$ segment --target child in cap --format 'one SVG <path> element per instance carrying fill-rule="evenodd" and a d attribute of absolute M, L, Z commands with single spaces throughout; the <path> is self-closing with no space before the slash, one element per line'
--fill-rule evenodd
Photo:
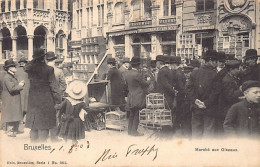
<path fill-rule="evenodd" d="M 61 119 L 61 124 L 59 125 L 58 132 L 58 136 L 62 138 L 66 141 L 69 140 L 67 139 L 72 140 L 73 143 L 77 141 L 77 140 L 84 139 L 85 137 L 85 125 L 84 127 L 85 115 L 87 114 L 86 110 L 86 106 L 83 100 L 87 92 L 87 88 L 85 84 L 81 81 L 77 80 L 73 80 L 68 86 L 66 92 L 68 95 L 62 103 L 56 106 L 56 109 L 60 109 L 62 114 Z"/>

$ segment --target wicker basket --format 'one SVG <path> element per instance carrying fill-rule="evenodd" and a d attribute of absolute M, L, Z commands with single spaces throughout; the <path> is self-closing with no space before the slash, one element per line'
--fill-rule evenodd
<path fill-rule="evenodd" d="M 139 119 L 140 125 L 147 127 L 156 128 L 160 128 L 164 126 L 172 126 L 172 118 L 171 111 L 166 109 L 144 109 L 139 112 Z"/>
<path fill-rule="evenodd" d="M 165 104 L 164 95 L 163 95 L 159 93 L 150 93 L 152 94 L 148 94 L 146 97 L 146 108 L 151 109 L 165 109 Z"/>

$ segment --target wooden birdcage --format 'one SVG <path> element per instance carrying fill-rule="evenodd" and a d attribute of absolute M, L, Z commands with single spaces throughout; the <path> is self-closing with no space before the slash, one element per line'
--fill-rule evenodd
<path fill-rule="evenodd" d="M 140 125 L 146 127 L 151 128 L 155 128 L 160 129 L 164 126 L 172 126 L 172 115 L 170 110 L 164 109 L 144 109 L 139 112 L 139 121 Z"/>
<path fill-rule="evenodd" d="M 106 113 L 105 117 L 106 123 L 106 128 L 116 129 L 122 131 L 120 130 L 125 130 L 127 127 L 126 117 L 126 113 L 121 111 L 112 111 L 107 113 Z"/>
<path fill-rule="evenodd" d="M 159 93 L 150 93 L 152 94 L 148 94 L 146 97 L 146 108 L 151 109 L 165 109 L 165 104 L 164 95 Z"/>

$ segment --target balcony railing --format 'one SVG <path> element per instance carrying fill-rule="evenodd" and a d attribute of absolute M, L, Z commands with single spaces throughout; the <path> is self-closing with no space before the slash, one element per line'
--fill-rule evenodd
<path fill-rule="evenodd" d="M 145 20 L 143 21 L 130 22 L 129 24 L 129 27 L 140 27 L 152 25 L 152 20 Z"/>

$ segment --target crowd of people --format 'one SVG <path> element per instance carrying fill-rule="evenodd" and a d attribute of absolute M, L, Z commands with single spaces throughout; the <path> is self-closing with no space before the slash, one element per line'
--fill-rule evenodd
<path fill-rule="evenodd" d="M 165 107 L 171 111 L 173 125 L 171 131 L 180 131 L 184 137 L 197 138 L 229 135 L 234 136 L 257 136 L 260 132 L 260 66 L 257 62 L 258 57 L 256 49 L 248 49 L 245 54 L 242 61 L 235 58 L 235 55 L 209 50 L 205 52 L 201 59 L 194 59 L 183 63 L 181 57 L 165 55 L 158 55 L 155 60 L 147 61 L 138 57 L 124 58 L 122 65 L 118 69 L 118 63 L 115 58 L 107 58 L 107 65 L 108 69 L 106 78 L 110 83 L 110 90 L 109 101 L 111 108 L 116 107 L 127 114 L 128 122 L 128 134 L 132 136 L 141 136 L 145 134 L 138 132 L 139 116 L 139 111 L 146 107 L 146 95 L 153 93 L 159 93 L 165 96 Z M 23 58 L 19 59 L 19 68 L 12 59 L 6 60 L 4 66 L 5 74 L 2 80 L 2 99 L 1 122 L 5 127 L 7 136 L 13 137 L 22 132 L 20 125 L 25 122 L 25 127 L 30 129 L 30 141 L 35 142 L 45 142 L 48 138 L 53 142 L 58 142 L 60 137 L 66 140 L 76 141 L 85 138 L 85 122 L 87 118 L 88 106 L 84 101 L 87 91 L 86 84 L 78 80 L 68 81 L 64 75 L 67 71 L 62 70 L 55 65 L 56 56 L 54 52 L 46 52 L 42 49 L 35 49 L 32 61 L 28 62 Z"/>
<path fill-rule="evenodd" d="M 234 54 L 227 54 L 213 50 L 206 51 L 201 60 L 196 59 L 182 63 L 181 57 L 165 55 L 158 55 L 156 59 L 144 64 L 140 62 L 144 61 L 138 57 L 134 57 L 130 60 L 125 58 L 122 66 L 118 69 L 116 60 L 110 57 L 107 62 L 109 69 L 107 77 L 111 85 L 111 104 L 121 106 L 121 110 L 128 112 L 128 134 L 135 136 L 142 136 L 143 134 L 137 131 L 139 119 L 139 111 L 145 107 L 145 99 L 147 94 L 152 93 L 160 93 L 164 95 L 166 102 L 166 106 L 172 113 L 173 126 L 172 130 L 181 132 L 183 136 L 195 138 L 222 136 L 228 135 L 232 136 L 236 135 L 241 136 L 254 136 L 260 133 L 260 69 L 260 64 L 257 64 L 258 57 L 256 49 L 250 49 L 246 51 L 243 60 L 236 59 Z"/>

